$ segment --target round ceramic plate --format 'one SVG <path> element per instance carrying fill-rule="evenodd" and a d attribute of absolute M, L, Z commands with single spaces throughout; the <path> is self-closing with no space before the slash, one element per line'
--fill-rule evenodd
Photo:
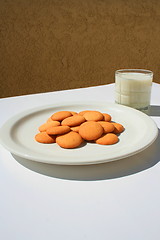
<path fill-rule="evenodd" d="M 12 153 L 20 157 L 35 161 L 54 164 L 73 165 L 95 164 L 117 160 L 130 156 L 145 149 L 154 142 L 158 134 L 158 129 L 154 121 L 150 117 L 143 113 L 134 109 L 120 105 L 111 103 L 84 102 L 79 102 L 75 103 L 61 103 L 58 105 L 48 105 L 26 111 L 19 114 L 13 117 L 6 122 L 0 130 L 0 141 L 2 145 Z M 46 121 L 54 112 L 66 110 L 79 112 L 83 110 L 97 110 L 103 113 L 107 113 L 111 115 L 113 121 L 121 123 L 125 127 L 125 131 L 119 136 L 119 142 L 113 145 L 100 145 L 93 143 L 87 143 L 80 147 L 73 149 L 64 149 L 60 147 L 55 143 L 51 144 L 42 144 L 35 141 L 34 137 L 38 132 L 38 127 Z"/>

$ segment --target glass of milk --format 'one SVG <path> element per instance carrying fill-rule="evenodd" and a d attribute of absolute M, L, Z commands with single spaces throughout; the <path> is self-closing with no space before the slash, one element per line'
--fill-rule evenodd
<path fill-rule="evenodd" d="M 148 109 L 150 105 L 150 100 L 152 83 L 153 77 L 153 72 L 149 70 L 137 69 L 124 69 L 120 70 L 115 71 L 115 102 L 119 104 L 125 105 L 143 111 L 148 111 Z"/>

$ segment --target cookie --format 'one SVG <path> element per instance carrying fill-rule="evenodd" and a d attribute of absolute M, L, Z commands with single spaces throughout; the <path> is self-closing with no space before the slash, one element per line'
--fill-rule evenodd
<path fill-rule="evenodd" d="M 94 140 L 100 137 L 103 133 L 103 128 L 98 122 L 88 121 L 90 122 L 86 122 L 80 126 L 79 130 L 79 134 L 80 134 L 82 138 L 89 141 Z"/>
<path fill-rule="evenodd" d="M 104 118 L 103 114 L 97 111 L 88 111 L 90 112 L 86 112 L 83 116 L 87 121 L 100 121 L 104 119 Z"/>
<path fill-rule="evenodd" d="M 109 133 L 113 132 L 115 128 L 113 124 L 109 122 L 102 121 L 98 121 L 99 124 L 103 127 L 104 131 L 104 133 Z"/>
<path fill-rule="evenodd" d="M 41 132 L 35 135 L 35 140 L 40 143 L 44 143 L 47 144 L 51 143 L 55 143 L 55 138 L 56 140 L 55 136 L 50 136 L 45 132 Z"/>
<path fill-rule="evenodd" d="M 56 135 L 68 133 L 70 131 L 70 127 L 68 126 L 58 126 L 56 127 L 52 127 L 47 129 L 46 132 L 47 134 L 52 135 Z"/>
<path fill-rule="evenodd" d="M 90 110 L 86 110 L 79 112 L 79 115 L 83 115 L 82 116 L 86 113 L 92 111 Z"/>
<path fill-rule="evenodd" d="M 72 115 L 75 115 L 79 113 L 72 111 L 70 111 Z"/>
<path fill-rule="evenodd" d="M 65 134 L 57 137 L 56 140 L 56 142 L 60 147 L 70 149 L 75 148 L 81 145 L 83 141 L 82 137 L 77 133 L 72 131 L 70 132 Z"/>
<path fill-rule="evenodd" d="M 71 127 L 70 129 L 75 132 L 79 133 L 79 130 L 80 126 L 74 126 L 76 127 Z"/>
<path fill-rule="evenodd" d="M 123 132 L 124 130 L 124 129 L 123 125 L 122 125 L 118 123 L 112 122 L 113 126 L 114 124 L 115 130 L 114 128 L 114 133 L 119 134 Z"/>
<path fill-rule="evenodd" d="M 42 132 L 46 131 L 48 128 L 58 126 L 60 125 L 60 122 L 56 121 L 51 121 L 47 122 L 43 124 L 39 127 L 39 131 Z"/>
<path fill-rule="evenodd" d="M 111 116 L 110 115 L 106 113 L 102 113 L 104 117 L 104 121 L 109 122 L 111 121 Z"/>
<path fill-rule="evenodd" d="M 69 111 L 60 111 L 55 113 L 51 116 L 52 120 L 61 121 L 68 117 L 72 116 L 72 113 Z"/>
<path fill-rule="evenodd" d="M 61 125 L 64 126 L 70 126 L 71 127 L 78 126 L 82 123 L 85 122 L 85 118 L 82 116 L 77 114 L 77 115 L 72 116 L 65 119 L 61 122 Z"/>
<path fill-rule="evenodd" d="M 106 134 L 105 134 L 94 142 L 98 143 L 96 144 L 107 145 L 111 145 L 117 143 L 119 140 L 116 134 L 112 133 L 108 133 Z"/>
<path fill-rule="evenodd" d="M 81 145 L 84 140 L 91 143 L 95 143 L 103 145 L 111 145 L 116 143 L 119 141 L 118 134 L 122 133 L 125 129 L 122 124 L 115 122 L 111 122 L 111 115 L 94 110 L 85 110 L 78 113 L 73 111 L 63 111 L 55 112 L 51 117 L 47 119 L 46 123 L 42 124 L 39 128 L 40 133 L 35 136 L 35 141 L 42 143 L 52 143 L 56 142 L 60 147 L 65 148 L 75 148 Z"/>

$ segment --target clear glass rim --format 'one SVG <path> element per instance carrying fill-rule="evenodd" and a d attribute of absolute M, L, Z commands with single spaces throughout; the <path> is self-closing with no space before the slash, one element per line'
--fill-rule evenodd
<path fill-rule="evenodd" d="M 118 69 L 120 70 L 116 70 L 115 74 L 128 73 L 141 73 L 151 75 L 153 75 L 153 72 L 151 70 L 141 69 Z"/>

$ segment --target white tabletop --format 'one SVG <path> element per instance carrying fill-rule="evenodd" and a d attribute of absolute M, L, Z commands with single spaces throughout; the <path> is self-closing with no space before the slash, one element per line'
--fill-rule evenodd
<path fill-rule="evenodd" d="M 159 186 L 160 180 L 160 135 L 157 139 L 150 147 L 138 154 L 121 160 L 103 164 L 86 166 L 62 166 L 37 163 L 13 156 L 0 145 L 0 233 L 1 239 L 8 240 L 51 240 L 80 240 L 84 239 L 91 240 L 115 240 L 119 239 L 126 240 L 160 240 L 160 229 L 159 225 L 160 213 L 160 190 Z M 0 99 L 0 106 L 1 113 L 0 124 L 0 128 L 5 121 L 15 114 L 31 108 L 47 104 L 54 104 L 66 101 L 83 100 L 97 100 L 107 102 L 114 102 L 114 84 L 111 84 L 102 86 L 55 92 Z M 151 101 L 151 116 L 160 129 L 160 85 L 153 82 Z"/>

